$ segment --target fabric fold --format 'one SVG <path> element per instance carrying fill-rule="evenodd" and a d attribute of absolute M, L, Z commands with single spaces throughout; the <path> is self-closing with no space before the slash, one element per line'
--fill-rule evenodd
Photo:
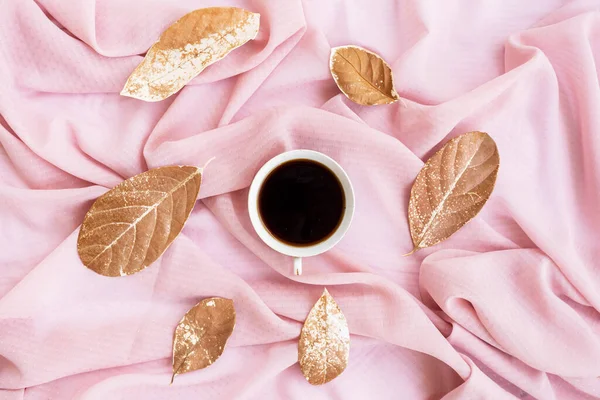
<path fill-rule="evenodd" d="M 229 3 L 200 1 L 3 0 L 0 9 L 0 395 L 6 400 L 183 398 L 264 399 L 342 398 L 587 400 L 600 398 L 600 297 L 597 261 L 600 254 L 600 145 L 596 136 L 600 126 L 600 10 L 597 0 L 493 1 L 475 4 L 454 0 L 433 5 L 414 0 L 366 2 L 235 0 Z M 167 165 L 202 166 L 214 158 L 205 170 L 198 201 L 180 236 L 155 263 L 139 273 L 119 278 L 102 277 L 82 265 L 75 248 L 79 226 L 92 201 L 125 179 L 151 168 Z M 291 275 L 292 260 L 268 248 L 253 231 L 247 209 L 248 187 L 259 168 L 277 153 L 300 148 L 324 152 L 342 165 L 353 183 L 356 199 L 355 219 L 345 238 L 331 251 L 304 260 L 304 275 Z M 403 258 L 412 248 L 407 212 L 411 186 L 424 161 L 449 139 L 472 130 L 487 132 L 496 142 L 501 160 L 495 189 L 481 213 L 446 241 Z M 258 36 L 197 76 L 177 94 L 162 102 L 148 103 L 118 95 L 127 78 L 163 30 L 188 11 L 209 6 L 236 6 L 262 14 Z M 182 315 L 198 301 L 213 295 L 235 300 L 237 326 L 221 358 L 211 368 L 180 375 L 170 387 L 172 334 Z M 347 317 L 352 343 L 347 371 L 325 386 L 308 385 L 297 364 L 297 340 L 305 317 L 326 286 Z M 378 53 L 391 65 L 400 101 L 388 106 L 362 107 L 340 94 L 328 68 L 331 47 L 356 44 Z"/>

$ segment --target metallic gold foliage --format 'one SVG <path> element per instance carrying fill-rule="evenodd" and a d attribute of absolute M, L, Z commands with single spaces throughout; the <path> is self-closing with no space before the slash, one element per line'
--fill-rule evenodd
<path fill-rule="evenodd" d="M 413 251 L 434 245 L 446 239 L 477 215 L 490 196 L 494 187 L 499 167 L 499 155 L 495 142 L 488 134 L 481 132 L 469 132 L 452 139 L 428 160 L 417 176 L 411 191 L 408 214 L 411 234 L 414 246 Z"/>
<path fill-rule="evenodd" d="M 80 258 L 85 266 L 101 275 L 110 276 L 120 276 L 129 275 L 140 271 L 155 261 L 162 254 L 181 231 L 195 203 L 201 183 L 201 169 L 193 166 L 168 166 L 154 169 L 135 176 L 123 182 L 97 199 L 89 210 L 85 217 L 78 237 L 77 248 Z"/>
<path fill-rule="evenodd" d="M 303 326 L 300 337 L 298 351 L 298 358 L 301 369 L 308 382 L 314 385 L 325 384 L 338 376 L 344 371 L 348 364 L 350 341 L 348 325 L 345 317 L 329 292 L 325 289 L 322 295 L 311 310 Z"/>
<path fill-rule="evenodd" d="M 173 372 L 171 383 L 176 375 L 205 368 L 213 364 L 222 354 L 227 341 L 232 333 L 235 326 L 236 316 L 233 300 L 215 297 L 203 300 L 190 309 L 180 321 L 174 333 L 173 342 Z"/>
<path fill-rule="evenodd" d="M 141 64 L 133 71 L 122 90 L 121 95 L 152 102 L 165 99 L 178 91 L 208 66 L 218 61 L 238 47 L 255 38 L 259 30 L 260 15 L 240 8 L 230 7 L 216 7 L 196 10 L 185 15 L 165 30 L 157 42 L 150 48 Z"/>
<path fill-rule="evenodd" d="M 388 104 L 397 101 L 399 97 L 394 87 L 392 71 L 388 64 L 377 54 L 356 46 L 343 46 L 332 49 L 330 60 L 330 69 L 333 77 L 340 90 L 351 100 L 362 105 L 371 105 Z"/>

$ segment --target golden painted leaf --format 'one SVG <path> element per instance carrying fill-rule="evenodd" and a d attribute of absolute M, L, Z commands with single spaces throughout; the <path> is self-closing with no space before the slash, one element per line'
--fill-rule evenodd
<path fill-rule="evenodd" d="M 86 214 L 78 237 L 77 250 L 84 265 L 99 274 L 107 276 L 120 276 L 129 275 L 140 271 L 155 261 L 162 254 L 181 231 L 195 203 L 200 187 L 202 169 L 191 166 L 169 166 L 153 169 L 130 178 L 115 187 L 98 198 Z"/>
<path fill-rule="evenodd" d="M 298 351 L 298 358 L 301 369 L 308 382 L 314 385 L 324 384 L 339 376 L 345 369 L 348 363 L 350 343 L 349 331 L 346 319 L 339 307 L 326 289 L 312 308 L 305 322 L 300 335 Z"/>
<path fill-rule="evenodd" d="M 176 375 L 208 367 L 222 355 L 225 345 L 235 326 L 236 315 L 233 300 L 215 297 L 203 300 L 190 309 L 180 321 L 174 333 L 173 342 L 173 372 L 171 383 Z"/>
<path fill-rule="evenodd" d="M 436 244 L 446 239 L 477 215 L 490 196 L 494 187 L 499 167 L 499 156 L 495 142 L 486 132 L 469 132 L 452 139 L 429 159 L 419 173 L 412 187 L 408 212 L 411 234 L 414 246 L 413 252 Z"/>
<path fill-rule="evenodd" d="M 377 54 L 356 46 L 333 47 L 330 58 L 330 67 L 331 73 L 339 89 L 351 100 L 362 105 L 371 105 L 388 104 L 397 101 L 399 97 L 394 87 L 392 71 L 388 64 Z"/>
<path fill-rule="evenodd" d="M 196 10 L 185 15 L 164 31 L 157 42 L 149 49 L 143 61 L 133 72 L 127 81 L 120 95 L 153 102 L 165 99 L 178 91 L 208 66 L 223 58 L 233 50 L 256 37 L 259 29 L 260 15 L 240 8 L 230 7 L 215 7 Z"/>

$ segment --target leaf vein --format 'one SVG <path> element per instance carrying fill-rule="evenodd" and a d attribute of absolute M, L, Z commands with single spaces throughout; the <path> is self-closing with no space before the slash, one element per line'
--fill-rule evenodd
<path fill-rule="evenodd" d="M 110 248 L 120 240 L 131 228 L 133 226 L 140 222 L 143 219 L 153 210 L 166 199 L 166 197 L 175 191 L 180 187 L 184 185 L 198 174 L 200 173 L 198 169 L 183 180 L 183 181 L 168 192 L 163 192 L 164 194 L 161 198 L 154 203 L 150 208 L 143 213 L 131 223 L 128 225 L 130 225 L 125 231 L 120 234 L 97 255 L 88 263 L 90 264 L 96 259 L 100 256 L 109 248 Z"/>
<path fill-rule="evenodd" d="M 362 75 L 360 71 L 358 71 L 354 65 L 345 57 L 339 52 L 337 54 L 347 62 L 356 72 L 361 79 L 378 92 L 389 99 L 396 100 L 395 98 L 389 95 L 381 90 L 375 86 L 367 79 Z"/>
<path fill-rule="evenodd" d="M 419 242 L 415 244 L 415 247 L 419 247 L 432 224 L 442 210 L 447 200 L 452 193 L 473 159 L 475 156 L 481 144 L 477 148 L 472 154 L 469 159 L 465 164 L 465 167 L 455 177 L 451 183 L 449 187 L 445 192 L 442 198 L 436 207 L 433 211 L 427 223 L 423 229 L 421 233 L 421 237 L 419 238 Z"/>

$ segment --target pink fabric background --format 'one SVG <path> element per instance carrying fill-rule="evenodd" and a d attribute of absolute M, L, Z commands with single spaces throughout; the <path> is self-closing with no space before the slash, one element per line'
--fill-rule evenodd
<path fill-rule="evenodd" d="M 214 0 L 1 0 L 0 11 L 0 398 L 4 400 L 205 399 L 600 399 L 600 117 L 600 1 L 520 0 L 461 1 L 235 0 L 227 2 L 262 14 L 259 37 L 200 75 L 177 95 L 152 105 L 117 94 L 141 56 L 169 24 L 190 10 L 220 4 Z M 124 179 L 153 167 L 172 164 L 202 165 L 211 157 L 198 203 L 183 232 L 159 261 L 141 273 L 123 278 L 104 278 L 83 267 L 76 252 L 76 238 L 82 218 L 94 199 Z M 268 249 L 253 232 L 246 209 L 247 189 L 256 170 L 273 155 L 294 148 L 316 149 L 332 156 L 348 171 L 356 189 L 357 211 L 349 235 L 332 251 L 305 261 L 305 275 L 290 277 L 291 260 Z M 473 129 L 487 131 L 498 143 L 501 165 L 495 192 L 479 216 L 446 242 L 406 258 L 400 256 L 411 249 L 406 213 L 410 187 L 424 160 L 450 138 Z M 172 330 L 188 308 L 207 295 L 235 298 L 239 322 L 223 356 L 211 368 L 179 376 L 170 388 Z M 338 379 L 320 388 L 305 382 L 297 364 L 297 340 L 302 322 L 326 285 L 347 316 L 352 338 L 350 365 Z M 390 106 L 360 107 L 339 94 L 328 69 L 330 47 L 354 43 L 378 52 L 391 64 L 402 101 Z"/>

